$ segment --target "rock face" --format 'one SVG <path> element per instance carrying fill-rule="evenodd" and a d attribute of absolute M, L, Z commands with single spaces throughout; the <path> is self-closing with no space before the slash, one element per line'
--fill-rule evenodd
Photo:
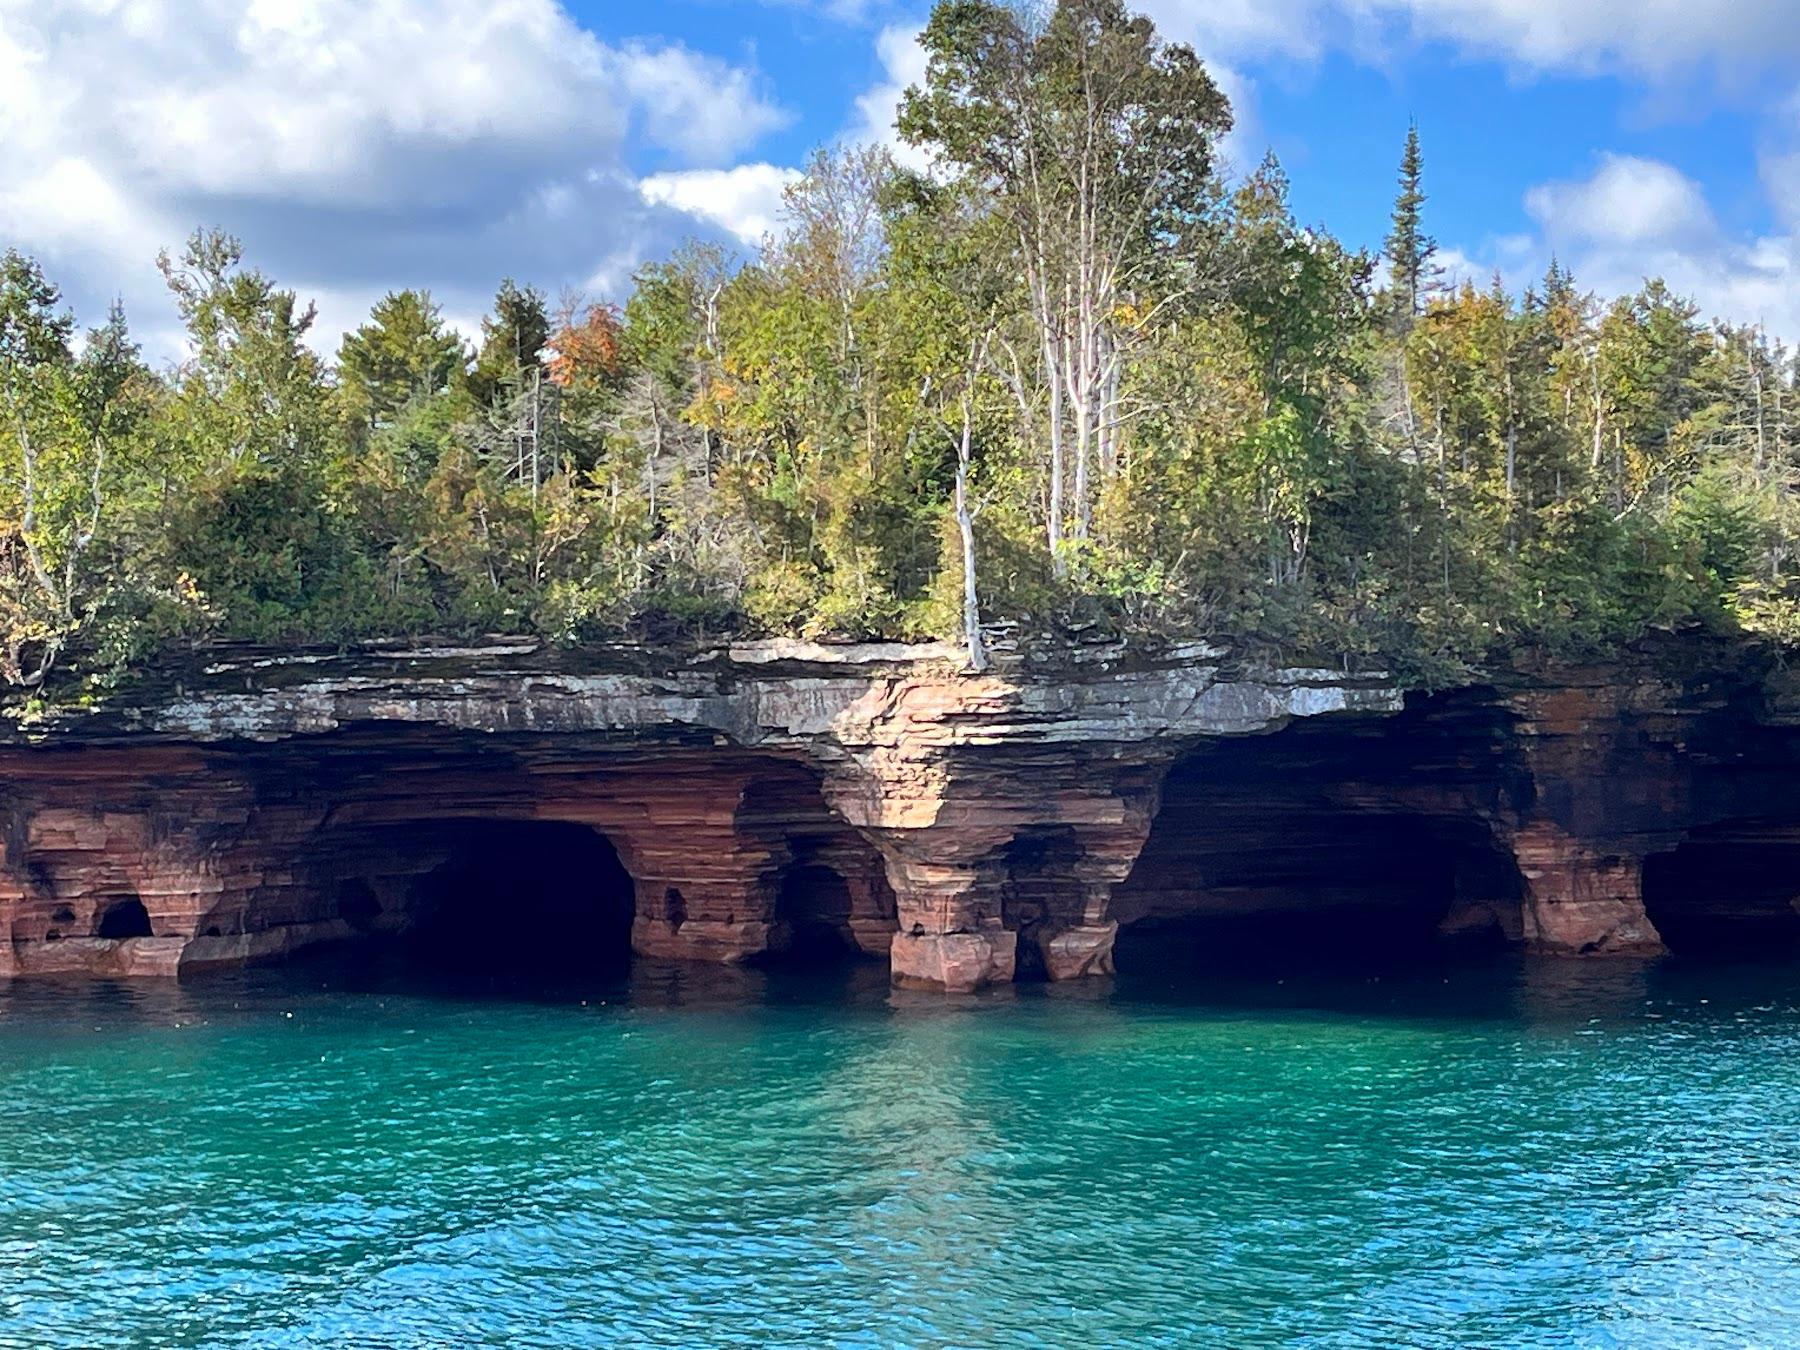
<path fill-rule="evenodd" d="M 1197 644 L 1151 660 L 1107 649 L 970 677 L 943 648 L 754 644 L 681 658 L 623 649 L 573 659 L 514 643 L 299 656 L 225 651 L 94 713 L 12 732 L 0 749 L 0 974 L 167 975 L 284 955 L 313 944 L 414 933 L 483 953 L 601 960 L 629 949 L 647 957 L 734 962 L 836 950 L 888 958 L 897 984 L 958 992 L 1023 978 L 1071 979 L 1110 973 L 1119 928 L 1212 920 L 1268 924 L 1259 941 L 1298 942 L 1310 933 L 1485 934 L 1556 952 L 1660 951 L 1659 904 L 1692 931 L 1692 880 L 1721 851 L 1768 858 L 1739 879 L 1736 914 L 1766 926 L 1794 913 L 1778 876 L 1800 849 L 1800 801 L 1780 818 L 1800 758 L 1781 695 L 1762 671 L 1712 681 L 1613 668 L 1410 699 L 1388 680 L 1230 660 L 1222 649 Z"/>

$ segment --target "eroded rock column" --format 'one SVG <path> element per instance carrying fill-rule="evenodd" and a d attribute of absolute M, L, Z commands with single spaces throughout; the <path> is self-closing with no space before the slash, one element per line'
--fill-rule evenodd
<path fill-rule="evenodd" d="M 1556 954 L 1632 955 L 1661 953 L 1665 945 L 1643 906 L 1642 859 L 1676 837 L 1692 809 L 1692 774 L 1681 747 L 1685 738 L 1680 690 L 1651 681 L 1629 682 L 1596 678 L 1522 693 L 1510 702 L 1519 716 L 1517 733 L 1533 788 L 1510 827 L 1512 848 L 1525 888 L 1521 917 L 1524 942 L 1530 949 Z"/>
<path fill-rule="evenodd" d="M 1514 852 L 1526 889 L 1522 910 L 1523 936 L 1527 947 L 1545 953 L 1585 955 L 1656 955 L 1664 950 L 1662 938 L 1645 912 L 1642 894 L 1642 858 L 1627 852 L 1609 850 L 1599 841 L 1576 839 L 1554 826 L 1538 823 L 1525 827 L 1514 839 Z"/>
<path fill-rule="evenodd" d="M 1061 980 L 1111 973 L 1116 924 L 1107 913 L 1112 889 L 1128 873 L 1148 833 L 1161 768 L 1019 764 L 1011 766 L 965 764 L 911 769 L 876 785 L 848 775 L 839 781 L 833 803 L 880 851 L 896 902 L 897 926 L 889 953 L 893 978 L 899 986 L 962 993 L 1027 977 Z"/>

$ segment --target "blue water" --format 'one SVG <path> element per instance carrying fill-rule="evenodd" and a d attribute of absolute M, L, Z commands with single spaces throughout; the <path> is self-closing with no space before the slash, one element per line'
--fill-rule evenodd
<path fill-rule="evenodd" d="M 509 992 L 426 986 L 334 968 L 236 974 L 188 984 L 0 984 L 0 1346 L 445 1346 L 1769 1345 L 1800 1337 L 1800 968 L 1507 961 L 1394 975 L 1122 978 L 1115 986 L 1023 990 L 958 1002 L 889 993 L 879 971 L 832 979 L 642 967 L 629 985 Z"/>

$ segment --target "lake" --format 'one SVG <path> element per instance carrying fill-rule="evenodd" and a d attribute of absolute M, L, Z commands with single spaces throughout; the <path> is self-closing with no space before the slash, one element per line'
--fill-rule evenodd
<path fill-rule="evenodd" d="M 1800 1316 L 1800 966 L 1496 959 L 1347 973 L 1158 969 L 1115 980 L 952 999 L 890 992 L 880 967 L 814 975 L 651 965 L 587 986 L 489 988 L 339 961 L 167 983 L 0 982 L 0 1346 L 778 1346 L 1734 1345 L 1788 1341 Z"/>

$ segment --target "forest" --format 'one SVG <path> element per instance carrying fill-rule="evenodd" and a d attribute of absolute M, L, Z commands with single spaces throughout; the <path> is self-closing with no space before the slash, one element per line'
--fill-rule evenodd
<path fill-rule="evenodd" d="M 981 669 L 992 640 L 1220 635 L 1332 661 L 1381 660 L 1423 682 L 1452 681 L 1525 649 L 1573 659 L 1605 654 L 1651 630 L 1691 626 L 1799 641 L 1800 402 L 1794 353 L 1760 329 L 1713 322 L 1655 278 L 1629 296 L 1595 296 L 1557 264 L 1530 289 L 1445 283 L 1435 259 L 1418 129 L 1401 138 L 1391 232 L 1380 254 L 1354 250 L 1294 216 L 1279 163 L 1230 175 L 1217 153 L 1233 113 L 1202 63 L 1116 0 L 1063 0 L 1034 18 L 996 0 L 941 0 L 923 34 L 929 73 L 903 100 L 897 131 L 932 167 L 913 173 L 876 147 L 823 148 L 788 192 L 782 225 L 750 259 L 698 242 L 642 268 L 617 304 L 504 281 L 474 344 L 449 329 L 429 293 L 396 289 L 326 358 L 307 302 L 256 269 L 228 233 L 204 228 L 158 260 L 188 337 L 180 363 L 152 368 L 118 308 L 84 331 L 37 260 L 11 249 L 0 262 L 0 674 L 14 699 L 103 688 L 172 648 L 220 638 L 322 645 L 419 634 L 531 633 L 558 643 L 703 640 L 737 634 L 953 639 Z"/>

